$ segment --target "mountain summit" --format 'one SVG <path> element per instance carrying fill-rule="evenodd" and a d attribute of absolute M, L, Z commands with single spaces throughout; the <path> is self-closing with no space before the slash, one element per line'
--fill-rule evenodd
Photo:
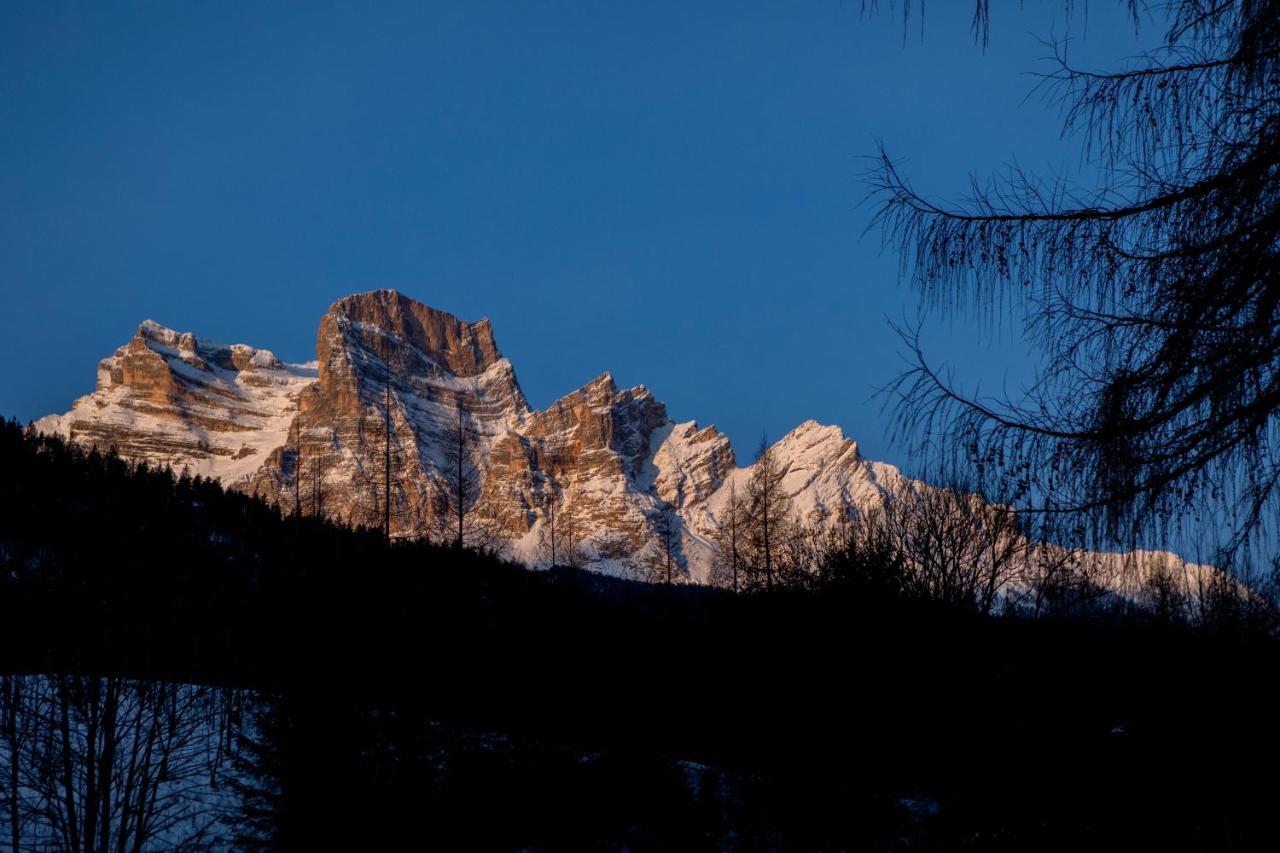
<path fill-rule="evenodd" d="M 739 467 L 731 443 L 716 427 L 675 421 L 646 387 L 619 388 L 608 371 L 539 412 L 530 408 L 510 362 L 500 354 L 489 321 L 467 322 L 387 289 L 339 298 L 319 322 L 315 362 L 286 365 L 269 351 L 242 344 L 226 345 L 144 321 L 129 341 L 99 363 L 96 388 L 65 413 L 41 418 L 35 427 L 135 459 L 220 479 L 226 486 L 262 496 L 283 508 L 371 526 L 387 524 L 392 536 L 454 541 L 461 526 L 465 541 L 497 548 L 533 566 L 566 561 L 613 573 L 653 576 L 657 565 L 686 581 L 709 582 L 734 502 L 747 492 L 754 467 Z M 884 501 L 886 490 L 904 480 L 893 466 L 865 460 L 839 427 L 804 421 L 772 446 L 769 456 L 794 519 L 814 527 L 833 524 Z M 1155 553 L 1138 561 L 1141 567 L 1177 559 Z M 467 524 L 456 519 L 456 503 L 464 504 Z M 1120 560 L 1123 555 L 1094 555 L 1100 561 Z"/>
<path fill-rule="evenodd" d="M 500 353 L 489 321 L 467 322 L 388 289 L 339 298 L 319 322 L 315 362 L 286 365 L 266 350 L 241 344 L 225 345 L 144 321 L 131 340 L 99 364 L 97 387 L 65 413 L 37 420 L 38 430 L 61 433 L 86 446 L 113 447 L 124 456 L 211 477 L 281 504 L 360 523 L 377 523 L 389 468 L 392 535 L 429 535 L 437 523 L 438 499 L 461 421 L 468 464 L 480 486 L 473 513 L 486 519 L 485 535 L 531 565 L 550 562 L 550 532 L 559 537 L 557 559 L 576 559 L 609 572 L 654 555 L 670 538 L 677 573 L 688 580 L 705 581 L 730 484 L 741 490 L 751 470 L 738 467 L 728 438 L 711 426 L 674 422 L 647 387 L 618 388 L 608 371 L 539 412 L 530 409 L 510 362 Z M 840 429 L 809 421 L 774 445 L 796 508 L 806 514 L 847 513 L 879 495 L 878 479 L 893 469 L 864 461 Z"/>

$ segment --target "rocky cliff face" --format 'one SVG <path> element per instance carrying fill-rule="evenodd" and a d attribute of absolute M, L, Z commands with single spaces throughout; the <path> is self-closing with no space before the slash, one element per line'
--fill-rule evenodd
<path fill-rule="evenodd" d="M 663 404 L 642 386 L 620 390 L 608 372 L 541 411 L 530 410 L 510 362 L 500 354 L 488 321 L 466 322 L 386 289 L 338 299 L 319 322 L 315 363 L 287 365 L 265 350 L 239 344 L 227 346 L 145 322 L 130 341 L 99 365 L 96 391 L 76 401 L 69 412 L 40 419 L 36 427 L 131 457 L 219 478 L 227 485 L 261 495 L 281 505 L 357 523 L 380 525 L 388 511 L 395 536 L 442 535 L 439 511 L 449 449 L 461 420 L 480 493 L 473 508 L 488 542 L 535 566 L 548 563 L 553 532 L 558 557 L 616 573 L 653 559 L 669 539 L 680 577 L 706 582 L 731 494 L 744 494 L 753 468 L 738 466 L 729 440 L 712 426 L 672 422 Z M 865 460 L 839 428 L 806 421 L 772 446 L 796 518 L 812 524 L 827 523 L 883 501 L 884 487 L 902 476 L 893 467 Z"/>
<path fill-rule="evenodd" d="M 315 364 L 285 365 L 269 351 L 238 344 L 226 346 L 144 321 L 129 342 L 98 364 L 96 391 L 76 401 L 69 412 L 36 421 L 36 428 L 65 435 L 86 446 L 115 447 L 122 455 L 222 479 L 229 485 L 241 484 L 264 463 L 271 452 L 284 443 L 297 410 L 298 396 L 316 380 Z"/>
<path fill-rule="evenodd" d="M 379 524 L 386 502 L 386 463 L 389 455 L 392 472 L 390 488 L 391 526 L 396 535 L 430 534 L 444 446 L 461 410 L 479 467 L 484 468 L 494 443 L 522 427 L 530 411 L 510 363 L 499 354 L 487 321 L 470 324 L 387 290 L 341 298 L 322 318 L 317 336 L 318 379 L 299 395 L 297 410 L 284 441 L 252 476 L 247 489 L 286 505 L 303 502 L 305 512 L 319 505 L 325 514 L 358 523 Z"/>

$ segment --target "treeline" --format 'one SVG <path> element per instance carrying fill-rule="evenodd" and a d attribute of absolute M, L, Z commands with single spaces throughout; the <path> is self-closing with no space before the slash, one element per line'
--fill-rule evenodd
<path fill-rule="evenodd" d="M 497 731 L 519 743 L 561 744 L 565 755 L 624 754 L 699 763 L 763 785 L 759 808 L 777 808 L 776 823 L 821 847 L 865 842 L 847 817 L 857 805 L 926 797 L 939 833 L 1001 830 L 1024 844 L 1060 837 L 1089 845 L 1104 837 L 1181 846 L 1192 830 L 1212 839 L 1260 830 L 1248 811 L 1273 788 L 1257 784 L 1228 803 L 1210 783 L 1246 760 L 1267 763 L 1277 756 L 1269 682 L 1277 657 L 1267 637 L 1200 633 L 1151 621 L 997 618 L 906 587 L 893 560 L 855 537 L 823 564 L 816 587 L 789 584 L 783 564 L 771 564 L 773 590 L 744 595 L 710 588 L 625 581 L 564 568 L 537 573 L 456 547 L 385 540 L 382 531 L 347 527 L 285 511 L 212 482 L 138 464 L 31 433 L 11 421 L 0 428 L 0 669 L 10 672 L 119 675 L 252 688 L 326 703 L 357 732 L 369 732 L 367 716 L 447 720 L 470 731 Z"/>
<path fill-rule="evenodd" d="M 234 764 L 251 700 L 243 691 L 118 677 L 60 674 L 48 676 L 0 675 L 0 845 L 10 850 L 131 851 L 166 849 L 227 849 L 240 808 L 220 790 L 235 782 Z"/>
<path fill-rule="evenodd" d="M 487 624 L 506 624 L 503 609 L 525 611 L 550 584 L 547 578 L 475 552 L 426 542 L 387 542 L 382 530 L 291 512 L 208 479 L 124 459 L 7 423 L 0 427 L 0 456 L 5 464 L 0 486 L 0 628 L 7 642 L 0 653 L 25 656 L 30 662 L 129 671 L 160 677 L 194 675 L 255 683 L 310 661 L 356 665 L 426 663 L 415 658 L 431 637 L 452 632 L 456 641 Z"/>
<path fill-rule="evenodd" d="M 1173 625 L 1222 636 L 1274 636 L 1280 627 L 1276 573 L 1240 578 L 1210 566 L 1189 563 L 1173 554 L 1146 551 L 1098 552 L 1086 547 L 1084 529 L 1061 529 L 1048 514 L 1020 512 L 960 486 L 932 486 L 892 473 L 882 475 L 883 496 L 854 515 L 819 505 L 805 514 L 796 507 L 782 485 L 787 470 L 764 442 L 748 477 L 728 483 L 728 498 L 716 509 L 718 530 L 714 537 L 710 585 L 743 594 L 797 591 L 826 594 L 836 591 L 872 598 L 924 602 L 970 613 L 1019 617 L 1078 618 Z M 654 516 L 656 542 L 637 555 L 615 554 L 631 577 L 657 583 L 679 582 L 688 578 L 677 564 L 685 533 L 670 508 Z M 560 554 L 575 565 L 584 563 L 583 555 L 566 546 Z"/>
<path fill-rule="evenodd" d="M 1280 576 L 1274 571 L 1245 577 L 1188 562 L 1172 554 L 1136 551 L 1100 553 L 1087 547 L 1084 526 L 1065 527 L 1054 513 L 1019 512 L 960 485 L 930 486 L 887 471 L 881 478 L 884 499 L 852 516 L 841 506 L 798 510 L 782 483 L 789 472 L 772 446 L 762 440 L 748 477 L 729 480 L 727 499 L 717 506 L 709 585 L 736 593 L 854 589 L 865 595 L 930 602 L 977 613 L 1040 617 L 1087 617 L 1177 624 L 1224 635 L 1273 635 L 1280 627 Z M 407 492 L 399 477 L 407 456 L 389 417 L 390 379 L 384 375 L 383 412 L 375 425 L 367 412 L 361 428 L 371 451 L 357 471 L 357 496 L 344 509 L 329 498 L 324 454 L 304 453 L 301 443 L 285 449 L 276 497 L 282 513 L 380 532 L 383 538 L 467 549 L 497 558 L 510 552 L 504 531 L 511 506 L 484 490 L 475 436 L 466 409 L 459 404 L 444 443 L 441 466 L 414 495 Z M 581 568 L 600 558 L 613 562 L 627 578 L 670 585 L 689 581 L 686 547 L 693 537 L 672 506 L 661 503 L 649 516 L 651 539 L 638 554 L 630 542 L 584 528 L 576 501 L 554 487 L 541 496 L 536 559 L 539 565 Z"/>

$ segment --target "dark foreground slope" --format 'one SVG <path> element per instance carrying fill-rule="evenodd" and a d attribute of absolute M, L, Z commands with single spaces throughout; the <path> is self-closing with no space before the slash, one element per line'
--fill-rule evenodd
<path fill-rule="evenodd" d="M 1122 848 L 1247 849 L 1269 845 L 1276 782 L 1275 651 L 1270 642 L 1204 637 L 1140 624 L 989 619 L 902 601 L 829 591 L 739 597 L 708 589 L 637 584 L 566 570 L 538 573 L 472 553 L 415 544 L 386 545 L 374 533 L 293 517 L 213 483 L 143 468 L 31 435 L 12 424 L 0 428 L 0 671 L 115 675 L 249 688 L 272 697 L 278 739 L 265 746 L 267 770 L 294 780 L 288 813 L 299 845 L 311 829 L 330 838 L 415 829 L 423 839 L 480 840 L 499 846 L 635 843 L 683 846 L 844 847 L 912 845 L 942 849 Z M 410 773 L 427 722 L 490 737 L 468 764 L 471 782 L 441 789 L 437 763 Z M 664 799 L 672 767 L 713 767 L 743 783 L 729 800 Z M 394 740 L 397 770 L 332 757 L 336 750 L 367 756 L 374 736 Z M 498 833 L 499 825 L 539 827 L 532 835 Z"/>

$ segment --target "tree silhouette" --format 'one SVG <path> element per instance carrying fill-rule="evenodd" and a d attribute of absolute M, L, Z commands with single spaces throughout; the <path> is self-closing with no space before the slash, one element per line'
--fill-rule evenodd
<path fill-rule="evenodd" d="M 991 613 L 1005 589 L 1023 576 L 1029 543 L 1016 514 L 1010 507 L 994 504 L 960 489 L 930 487 L 903 479 L 890 486 L 880 518 L 887 540 L 905 568 L 906 590 L 917 597 L 983 613 Z"/>
<path fill-rule="evenodd" d="M 791 503 L 782 486 L 782 480 L 786 472 L 766 438 L 762 437 L 745 492 L 746 519 L 749 525 L 748 534 L 751 552 L 751 567 L 758 583 L 758 573 L 763 572 L 765 589 L 773 589 L 778 559 L 785 541 L 784 527 L 790 520 Z"/>
<path fill-rule="evenodd" d="M 672 507 L 666 505 L 661 511 L 658 518 L 656 530 L 663 546 L 665 569 L 665 581 L 668 586 L 672 584 L 673 558 L 673 549 L 677 541 L 679 534 L 678 520 Z"/>
<path fill-rule="evenodd" d="M 406 462 L 395 421 L 395 412 L 398 402 L 394 390 L 390 366 L 384 363 L 381 367 L 380 382 L 381 387 L 377 394 L 377 403 L 363 407 L 358 427 L 361 444 L 368 449 L 363 460 L 357 460 L 356 474 L 365 497 L 355 499 L 356 522 L 378 527 L 385 543 L 390 543 L 393 518 L 400 519 L 417 517 L 408 496 L 396 476 Z"/>
<path fill-rule="evenodd" d="M 392 401 L 391 381 L 389 371 L 384 381 L 383 415 L 384 419 L 383 456 L 384 461 L 383 498 L 382 502 L 383 516 L 383 536 L 386 541 L 390 542 L 391 508 L 392 445 L 393 429 L 391 409 Z"/>
<path fill-rule="evenodd" d="M 445 479 L 446 491 L 445 496 L 450 517 L 456 521 L 453 544 L 457 548 L 463 548 L 467 515 L 479 497 L 481 486 L 479 470 L 473 458 L 473 437 L 466 425 L 464 407 L 460 401 L 456 405 L 456 422 L 445 443 L 443 475 Z"/>
<path fill-rule="evenodd" d="M 1045 498 L 1052 512 L 1087 518 L 1097 539 L 1138 538 L 1198 514 L 1224 520 L 1223 556 L 1227 560 L 1274 524 L 1280 501 L 1280 420 L 1280 0 L 1211 3 L 1178 0 L 1162 8 L 1168 24 L 1161 46 L 1115 72 L 1090 72 L 1069 63 L 1065 42 L 1055 44 L 1055 67 L 1040 83 L 1064 107 L 1064 132 L 1076 135 L 1099 182 L 1087 190 L 1020 172 L 974 185 L 968 202 L 945 206 L 916 191 L 883 148 L 870 178 L 878 208 L 872 223 L 899 252 L 903 271 L 919 288 L 925 306 L 950 312 L 966 305 L 995 313 L 1014 308 L 1045 358 L 1026 397 L 989 398 L 966 392 L 949 371 L 928 361 L 916 327 L 903 330 L 914 366 L 892 386 L 899 419 L 920 449 L 957 448 L 941 464 L 951 476 L 972 477 L 979 488 L 1020 504 Z M 986 3 L 978 0 L 975 23 L 985 36 Z"/>
<path fill-rule="evenodd" d="M 108 850 L 201 849 L 216 843 L 212 831 L 223 819 L 218 802 L 203 793 L 226 770 L 225 727 L 237 724 L 226 712 L 232 693 L 217 688 L 84 675 L 0 676 L 0 715 L 8 734 L 0 750 L 7 773 L 7 821 L 12 849 Z"/>
<path fill-rule="evenodd" d="M 894 544 L 888 533 L 883 511 L 877 508 L 860 512 L 853 519 L 845 515 L 834 531 L 831 549 L 821 556 L 816 571 L 818 586 L 827 591 L 851 591 L 872 602 L 902 597 L 907 594 L 908 570 L 904 556 Z"/>
<path fill-rule="evenodd" d="M 675 567 L 675 553 L 680 533 L 679 520 L 673 507 L 664 504 L 651 516 L 656 542 L 653 546 L 647 548 L 640 558 L 642 564 L 632 573 L 636 578 L 670 586 L 673 582 L 673 571 Z"/>
<path fill-rule="evenodd" d="M 716 550 L 713 567 L 712 581 L 714 585 L 730 589 L 735 593 L 740 590 L 739 575 L 742 553 L 741 535 L 744 511 L 743 503 L 737 492 L 736 480 L 730 480 L 728 501 L 721 513 L 720 523 L 715 542 Z"/>
<path fill-rule="evenodd" d="M 542 517 L 538 535 L 538 548 L 541 558 L 549 567 L 566 566 L 581 567 L 585 562 L 576 509 L 572 500 L 555 484 L 551 484 L 541 500 Z"/>
<path fill-rule="evenodd" d="M 1274 764 L 1279 747 L 1267 674 L 1275 669 L 1275 630 L 1249 638 L 1251 598 L 1239 587 L 1170 559 L 1147 607 L 1075 619 L 1009 619 L 940 607 L 911 588 L 913 570 L 869 511 L 832 528 L 833 553 L 808 591 L 746 596 L 690 585 L 664 587 L 573 571 L 532 572 L 471 551 L 412 541 L 387 550 L 377 530 L 282 518 L 277 505 L 199 477 L 183 478 L 4 423 L 0 439 L 0 672 L 49 671 L 53 675 L 0 677 L 0 839 L 21 849 L 99 849 L 104 825 L 131 850 L 141 825 L 148 849 L 248 847 L 387 849 L 407 834 L 445 848 L 555 849 L 892 848 L 934 849 L 1154 848 L 1270 849 L 1275 785 L 1263 780 L 1221 797 L 1222 780 Z M 943 820 L 904 814 L 901 804 L 924 779 Z M 237 795 L 245 807 L 240 840 L 209 821 Z M 259 698 L 289 696 L 288 714 L 244 717 Z M 869 839 L 849 811 L 860 802 L 886 823 Z M 1021 762 L 991 761 L 1013 731 Z M 787 534 L 780 559 L 813 547 Z M 249 692 L 238 711 L 225 696 Z"/>
<path fill-rule="evenodd" d="M 326 466 L 322 457 L 317 456 L 311 460 L 310 472 L 311 512 L 312 517 L 325 518 L 325 508 L 327 496 L 326 477 Z"/>
<path fill-rule="evenodd" d="M 492 496 L 485 496 L 483 474 L 477 459 L 482 451 L 463 402 L 457 401 L 455 423 L 444 438 L 439 482 L 433 508 L 440 542 L 449 542 L 456 548 L 470 547 L 492 551 L 498 551 L 503 544 L 500 527 L 501 512 Z"/>
<path fill-rule="evenodd" d="M 302 514 L 302 497 L 303 465 L 303 457 L 300 440 L 295 443 L 293 455 L 293 470 L 292 474 L 293 496 L 293 514 L 295 518 L 300 518 Z"/>

